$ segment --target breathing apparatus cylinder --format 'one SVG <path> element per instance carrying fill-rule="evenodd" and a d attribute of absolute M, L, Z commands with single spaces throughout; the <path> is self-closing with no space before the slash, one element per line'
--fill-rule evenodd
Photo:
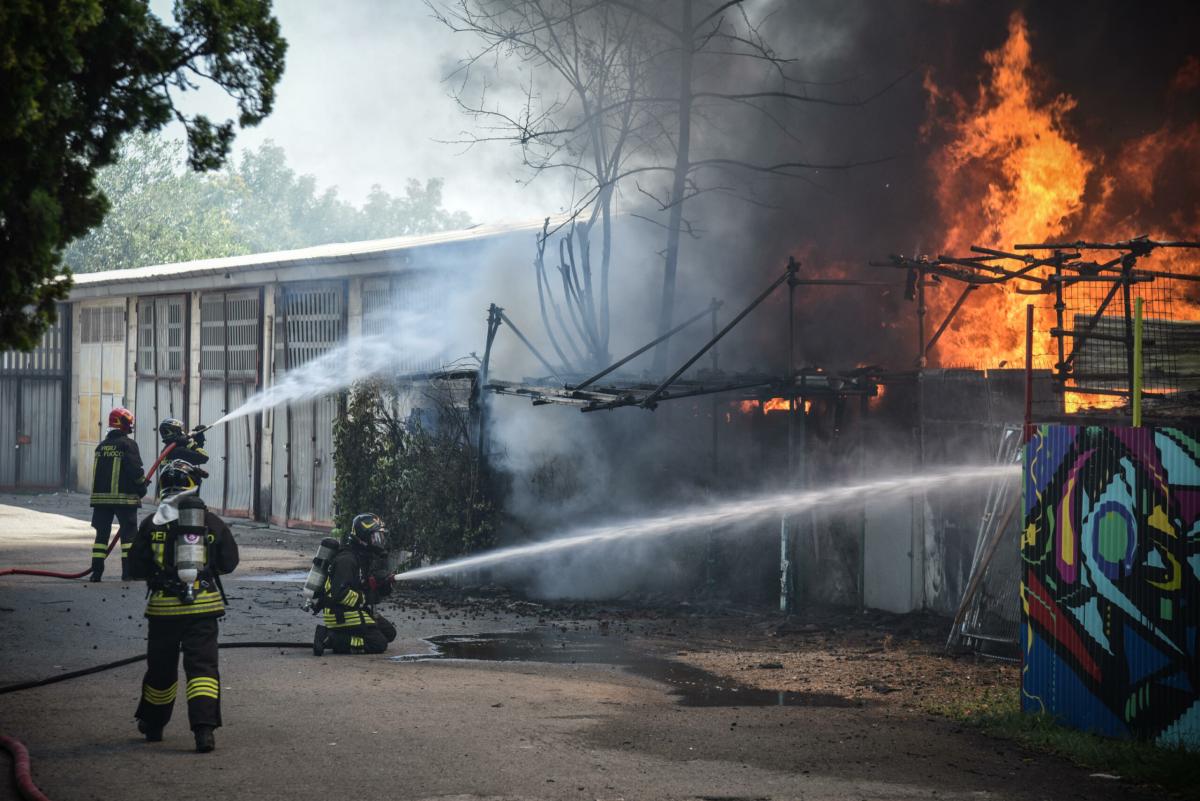
<path fill-rule="evenodd" d="M 339 541 L 333 538 L 324 538 L 321 542 L 314 558 L 303 589 L 304 600 L 304 609 L 311 611 L 314 607 L 317 594 L 323 592 L 330 562 L 339 548 Z"/>
<path fill-rule="evenodd" d="M 179 519 L 174 523 L 175 533 L 175 567 L 177 576 L 184 588 L 180 599 L 185 603 L 192 603 L 195 599 L 195 587 L 200 571 L 204 569 L 206 562 L 205 536 L 207 532 L 205 521 L 206 506 L 196 495 L 181 499 L 179 506 Z"/>

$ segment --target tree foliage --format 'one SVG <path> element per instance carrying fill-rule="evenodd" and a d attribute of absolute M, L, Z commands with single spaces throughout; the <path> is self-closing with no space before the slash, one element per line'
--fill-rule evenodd
<path fill-rule="evenodd" d="M 477 449 L 472 445 L 470 411 L 456 398 L 459 393 L 449 384 L 427 386 L 418 403 L 427 413 L 399 416 L 397 389 L 381 380 L 357 384 L 348 394 L 345 413 L 335 423 L 335 525 L 345 529 L 356 514 L 371 511 L 381 516 L 389 528 L 392 547 L 412 553 L 408 566 L 460 556 L 492 545 L 499 507 L 495 489 L 481 472 Z"/>
<path fill-rule="evenodd" d="M 283 149 L 268 141 L 232 160 L 221 171 L 201 174 L 179 168 L 182 143 L 156 136 L 135 135 L 128 140 L 118 161 L 98 174 L 97 185 L 112 201 L 104 223 L 68 247 L 63 260 L 73 271 L 86 272 L 304 247 L 332 242 L 365 240 L 464 227 L 470 222 L 466 214 L 447 212 L 442 206 L 442 181 L 409 181 L 404 195 L 396 198 L 375 185 L 361 209 L 340 198 L 335 189 L 319 190 L 313 176 L 298 174 L 288 165 Z"/>
<path fill-rule="evenodd" d="M 32 347 L 54 315 L 55 303 L 67 295 L 71 276 L 59 272 L 63 247 L 102 221 L 109 204 L 94 182 L 97 170 L 113 161 L 123 138 L 133 131 L 153 132 L 175 119 L 186 129 L 189 165 L 196 170 L 214 169 L 225 162 L 236 128 L 255 125 L 271 112 L 287 49 L 269 0 L 175 0 L 173 25 L 153 14 L 144 0 L 17 0 L 0 5 L 0 346 Z M 237 103 L 237 119 L 219 122 L 180 111 L 177 96 L 197 88 L 202 82 L 220 87 Z"/>

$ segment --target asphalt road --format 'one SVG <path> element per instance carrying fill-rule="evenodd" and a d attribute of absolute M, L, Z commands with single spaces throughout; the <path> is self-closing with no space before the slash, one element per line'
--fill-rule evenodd
<path fill-rule="evenodd" d="M 614 665 L 529 662 L 395 661 L 386 657 L 316 657 L 304 649 L 223 650 L 221 672 L 224 727 L 218 730 L 216 752 L 196 755 L 181 702 L 161 744 L 144 743 L 133 726 L 142 668 L 136 664 L 50 686 L 0 696 L 0 731 L 21 739 L 31 751 L 35 781 L 53 801 L 73 799 L 184 801 L 191 799 L 728 799 L 1093 799 L 1154 797 L 1051 758 L 1031 754 L 937 718 L 855 706 L 695 707 L 681 705 L 669 686 Z M 0 686 L 140 653 L 144 648 L 143 588 L 117 581 L 117 557 L 110 557 L 109 579 L 99 584 L 28 577 L 0 577 Z M 264 581 L 270 574 L 303 568 L 320 536 L 238 525 L 244 566 L 225 582 L 232 599 L 221 641 L 308 641 L 314 621 L 298 609 L 298 585 Z M 91 534 L 78 496 L 0 496 L 0 565 L 80 569 L 87 561 Z M 540 618 L 502 610 L 482 612 L 412 602 L 386 612 L 401 631 L 390 655 L 428 653 L 424 638 L 441 634 L 537 628 Z M 634 627 L 625 632 L 626 647 L 670 654 Z M 678 626 L 679 637 L 701 622 L 685 621 Z M 0 798 L 15 791 L 0 780 Z"/>

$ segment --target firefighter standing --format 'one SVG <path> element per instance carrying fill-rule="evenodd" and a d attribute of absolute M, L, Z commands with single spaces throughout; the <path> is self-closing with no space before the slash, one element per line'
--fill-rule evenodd
<path fill-rule="evenodd" d="M 197 468 L 182 459 L 168 463 L 159 474 L 163 502 L 157 514 L 146 518 L 138 529 L 129 561 L 133 578 L 147 580 L 149 594 L 145 615 L 148 619 L 147 668 L 142 685 L 141 700 L 134 715 L 147 741 L 158 742 L 171 715 L 178 687 L 177 674 L 179 655 L 182 650 L 189 721 L 195 738 L 196 751 L 209 752 L 215 747 L 213 730 L 221 725 L 218 659 L 218 619 L 224 615 L 224 596 L 218 576 L 232 572 L 239 562 L 238 547 L 226 523 L 207 509 L 198 496 Z M 171 515 L 162 513 L 171 505 L 178 509 L 178 520 L 162 522 Z"/>
<path fill-rule="evenodd" d="M 99 582 L 103 574 L 109 536 L 114 517 L 118 520 L 121 550 L 122 580 L 130 580 L 127 561 L 129 549 L 137 527 L 137 510 L 147 489 L 139 448 L 131 435 L 134 427 L 134 414 L 124 407 L 116 407 L 110 411 L 108 419 L 109 430 L 105 438 L 95 449 L 94 474 L 90 504 L 93 509 L 91 524 L 96 531 L 92 554 L 91 582 Z"/>
<path fill-rule="evenodd" d="M 321 656 L 327 647 L 339 654 L 383 653 L 396 636 L 396 627 L 376 612 L 373 607 L 381 597 L 390 593 L 392 581 L 385 564 L 372 571 L 373 564 L 386 555 L 386 531 L 381 519 L 376 514 L 366 513 L 355 517 L 349 530 L 342 538 L 340 548 L 330 561 L 322 600 L 324 625 L 317 625 L 314 637 L 314 654 Z"/>
<path fill-rule="evenodd" d="M 209 456 L 203 447 L 205 443 L 205 438 L 202 431 L 186 432 L 183 422 L 179 419 L 167 417 L 161 422 L 158 429 L 164 448 L 174 445 L 169 454 L 169 458 L 173 460 L 183 460 L 195 466 L 203 465 L 209 461 Z M 199 470 L 197 476 L 202 479 L 208 477 L 207 471 Z"/>

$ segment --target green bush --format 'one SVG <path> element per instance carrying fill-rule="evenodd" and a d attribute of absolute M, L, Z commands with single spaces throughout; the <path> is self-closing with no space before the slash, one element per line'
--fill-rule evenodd
<path fill-rule="evenodd" d="M 383 381 L 362 382 L 348 392 L 345 415 L 335 423 L 335 524 L 344 530 L 356 514 L 369 511 L 380 515 L 389 529 L 392 548 L 411 552 L 402 567 L 418 566 L 426 560 L 437 562 L 485 548 L 493 543 L 498 504 L 486 470 L 480 465 L 474 441 L 472 411 L 465 399 L 471 394 L 452 383 L 433 380 L 415 389 L 402 389 Z M 422 411 L 420 415 L 400 413 L 405 398 Z"/>

